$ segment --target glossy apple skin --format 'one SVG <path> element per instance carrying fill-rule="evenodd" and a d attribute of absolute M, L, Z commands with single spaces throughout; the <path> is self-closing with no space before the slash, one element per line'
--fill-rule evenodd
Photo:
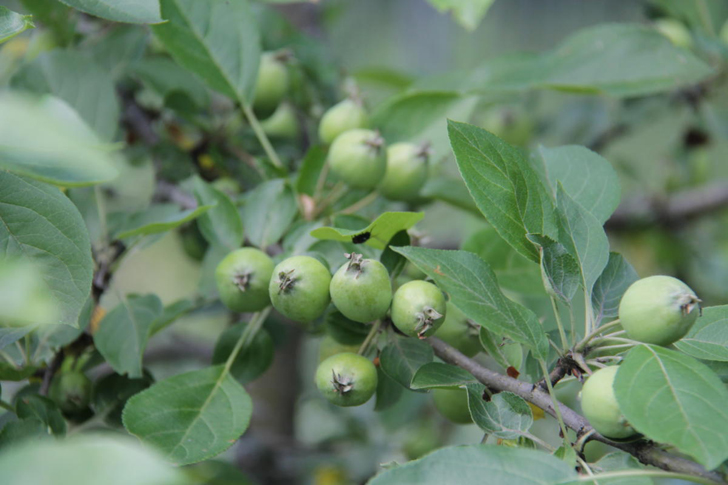
<path fill-rule="evenodd" d="M 369 323 L 385 316 L 392 300 L 392 290 L 388 272 L 382 263 L 376 260 L 365 259 L 360 272 L 354 267 L 349 268 L 349 263 L 344 263 L 337 271 L 331 280 L 330 291 L 331 298 L 335 306 L 343 315 L 351 320 L 362 323 Z"/>
<path fill-rule="evenodd" d="M 275 53 L 271 52 L 266 52 L 261 55 L 256 84 L 253 107 L 257 115 L 261 118 L 266 118 L 273 114 L 278 106 L 281 102 L 288 90 L 290 80 L 286 65 L 278 59 Z"/>
<path fill-rule="evenodd" d="M 581 405 L 583 413 L 595 430 L 606 437 L 619 440 L 634 436 L 636 432 L 627 422 L 621 412 L 614 393 L 613 384 L 619 366 L 611 366 L 595 371 L 586 381 L 581 392 Z"/>
<path fill-rule="evenodd" d="M 433 399 L 436 409 L 446 418 L 450 421 L 457 424 L 468 424 L 472 422 L 472 418 L 469 411 L 467 394 L 466 390 L 458 388 L 448 389 L 450 388 L 444 388 L 433 390 Z"/>
<path fill-rule="evenodd" d="M 695 322 L 700 313 L 700 301 L 692 289 L 678 279 L 668 276 L 657 275 L 644 278 L 637 281 L 628 288 L 622 297 L 619 308 L 619 318 L 622 326 L 630 338 L 641 342 L 664 346 L 669 345 L 685 336 Z"/>
<path fill-rule="evenodd" d="M 353 129 L 345 132 L 338 136 L 331 145 L 328 157 L 328 161 L 331 172 L 337 178 L 353 188 L 366 189 L 373 189 L 381 182 L 386 170 L 386 149 L 380 136 L 374 131 L 362 129 Z"/>
<path fill-rule="evenodd" d="M 325 144 L 330 144 L 341 134 L 350 130 L 367 128 L 369 123 L 368 115 L 366 110 L 361 103 L 351 99 L 345 99 L 328 109 L 324 114 L 320 122 L 318 131 L 321 142 Z"/>
<path fill-rule="evenodd" d="M 415 144 L 403 142 L 391 145 L 387 150 L 387 168 L 379 190 L 387 199 L 398 201 L 408 201 L 417 199 L 421 190 L 428 178 L 428 154 Z"/>
<path fill-rule="evenodd" d="M 215 271 L 215 278 L 218 291 L 222 303 L 231 310 L 235 312 L 257 312 L 270 305 L 269 286 L 274 267 L 272 259 L 265 253 L 255 248 L 241 248 L 230 253 L 220 262 Z M 248 277 L 247 286 L 244 292 L 238 282 L 246 273 Z"/>
<path fill-rule="evenodd" d="M 293 256 L 281 262 L 274 268 L 269 286 L 269 294 L 273 307 L 282 314 L 292 320 L 304 323 L 308 323 L 323 315 L 330 302 L 329 290 L 331 275 L 328 269 L 318 260 L 309 256 Z M 281 283 L 286 277 L 290 282 L 289 286 L 281 289 Z"/>
<path fill-rule="evenodd" d="M 393 323 L 401 332 L 409 336 L 425 338 L 434 334 L 444 322 L 447 310 L 445 298 L 439 288 L 433 284 L 422 280 L 414 280 L 406 283 L 397 289 L 392 301 L 391 316 Z M 417 328 L 420 324 L 419 316 L 428 308 L 434 309 L 442 317 L 432 320 L 430 329 L 420 335 Z"/>
<path fill-rule="evenodd" d="M 326 399 L 335 404 L 343 407 L 358 406 L 367 402 L 376 391 L 378 378 L 376 368 L 369 359 L 354 353 L 339 353 L 326 359 L 318 366 L 315 377 L 316 386 Z M 346 392 L 338 392 L 333 382 L 334 374 L 341 377 L 341 379 L 351 383 L 351 389 Z"/>

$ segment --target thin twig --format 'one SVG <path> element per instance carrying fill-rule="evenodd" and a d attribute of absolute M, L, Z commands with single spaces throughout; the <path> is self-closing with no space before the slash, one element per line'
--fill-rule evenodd
<path fill-rule="evenodd" d="M 491 389 L 499 391 L 508 391 L 516 394 L 555 417 L 556 413 L 551 397 L 538 386 L 530 383 L 517 380 L 486 368 L 464 355 L 454 348 L 435 337 L 426 340 L 433 348 L 437 357 L 450 364 L 456 365 L 468 371 L 480 382 Z M 642 440 L 628 443 L 615 442 L 595 432 L 591 439 L 597 440 L 624 451 L 634 456 L 643 464 L 655 466 L 664 470 L 684 474 L 709 480 L 716 484 L 728 485 L 726 481 L 716 472 L 706 470 L 703 466 L 688 459 L 666 452 L 651 442 Z M 556 401 L 565 424 L 569 428 L 575 430 L 578 436 L 593 430 L 587 420 L 570 408 Z"/>

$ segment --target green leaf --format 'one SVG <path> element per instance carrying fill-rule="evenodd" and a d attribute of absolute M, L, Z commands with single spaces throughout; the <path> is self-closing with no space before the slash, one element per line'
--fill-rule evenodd
<path fill-rule="evenodd" d="M 61 436 L 65 435 L 67 428 L 66 422 L 56 404 L 51 400 L 45 397 L 35 394 L 26 394 L 16 401 L 16 413 L 19 419 L 37 419 L 49 428 L 54 435 Z"/>
<path fill-rule="evenodd" d="M 370 330 L 370 325 L 350 320 L 332 306 L 327 312 L 324 318 L 324 324 L 326 328 L 326 332 L 330 335 L 338 342 L 345 345 L 353 345 L 360 344 L 364 341 Z"/>
<path fill-rule="evenodd" d="M 552 200 L 535 171 L 519 150 L 509 145 L 494 135 L 480 128 L 467 124 L 450 121 L 448 125 L 450 140 L 460 172 L 476 204 L 488 221 L 502 237 L 507 242 L 522 255 L 536 262 L 539 260 L 538 250 L 525 238 L 528 233 L 551 235 L 555 233 L 555 220 Z"/>
<path fill-rule="evenodd" d="M 381 369 L 391 378 L 397 382 L 402 386 L 409 389 L 414 376 L 418 369 L 424 365 L 432 361 L 434 354 L 432 349 L 426 342 L 411 338 L 396 338 L 381 351 L 380 358 Z"/>
<path fill-rule="evenodd" d="M 543 283 L 538 265 L 527 259 L 520 254 L 504 240 L 500 236 L 494 228 L 486 227 L 470 235 L 462 244 L 461 249 L 475 253 L 491 266 L 497 277 L 501 288 L 521 294 L 533 294 L 544 295 Z"/>
<path fill-rule="evenodd" d="M 559 212 L 559 240 L 579 264 L 582 286 L 590 299 L 594 285 L 601 275 L 609 260 L 609 242 L 601 222 L 585 209 L 571 198 L 559 183 L 557 201 Z"/>
<path fill-rule="evenodd" d="M 131 378 L 139 378 L 143 376 L 142 365 L 142 360 L 151 332 L 152 323 L 162 314 L 163 308 L 161 301 L 156 295 L 129 295 L 101 320 L 98 330 L 94 334 L 94 342 L 96 347 L 115 371 L 120 374 L 127 374 Z"/>
<path fill-rule="evenodd" d="M 408 246 L 411 242 L 409 235 L 405 229 L 395 234 L 390 240 L 380 257 L 380 261 L 386 268 L 391 278 L 393 279 L 397 278 L 406 265 L 407 259 L 392 250 L 392 246 Z"/>
<path fill-rule="evenodd" d="M 377 249 L 384 249 L 393 236 L 401 231 L 407 230 L 411 228 L 424 217 L 424 212 L 385 212 L 367 226 L 359 229 L 352 229 L 337 227 L 321 227 L 311 231 L 311 235 L 319 239 L 326 240 L 331 240 L 343 242 L 352 242 L 352 237 L 364 233 L 370 233 L 370 238 L 364 243 Z"/>
<path fill-rule="evenodd" d="M 620 471 L 639 470 L 645 467 L 633 456 L 629 454 L 621 452 L 614 452 L 606 455 L 599 459 L 593 466 L 593 470 L 603 472 Z M 596 485 L 654 485 L 653 481 L 650 477 L 628 476 L 626 477 L 602 478 L 596 481 Z M 594 483 L 590 481 L 586 483 Z"/>
<path fill-rule="evenodd" d="M 117 239 L 123 239 L 141 235 L 150 235 L 165 232 L 180 226 L 198 217 L 216 206 L 212 205 L 199 206 L 196 208 L 180 212 L 177 206 L 173 204 L 159 204 L 143 211 L 131 214 L 124 214 L 125 219 L 120 228 L 113 236 Z"/>
<path fill-rule="evenodd" d="M 495 275 L 489 265 L 476 255 L 465 251 L 452 251 L 420 248 L 416 247 L 393 248 L 431 277 L 441 289 L 449 294 L 452 301 L 469 319 L 500 336 L 506 336 L 529 347 L 537 358 L 545 358 L 548 354 L 548 339 L 534 312 L 509 299 L 501 292 Z"/>
<path fill-rule="evenodd" d="M 440 449 L 422 458 L 383 471 L 369 481 L 367 485 L 440 485 L 447 484 L 470 485 L 482 485 L 486 479 L 488 483 L 515 485 L 554 485 L 577 477 L 576 472 L 564 462 L 546 453 L 533 450 L 490 445 L 467 445 Z"/>
<path fill-rule="evenodd" d="M 213 89 L 241 103 L 249 103 L 253 98 L 260 56 L 260 42 L 256 18 L 250 10 L 248 2 L 244 0 L 231 1 L 227 0 L 209 0 L 202 2 L 195 0 L 161 0 L 162 15 L 168 22 L 152 27 L 153 31 L 180 65 L 199 76 Z"/>
<path fill-rule="evenodd" d="M 160 8 L 158 0 L 145 0 L 143 3 L 136 0 L 58 0 L 65 4 L 88 14 L 118 22 L 150 24 L 160 23 L 164 20 L 160 15 Z"/>
<path fill-rule="evenodd" d="M 617 317 L 619 305 L 622 296 L 628 287 L 639 278 L 634 268 L 618 253 L 610 253 L 607 265 L 594 286 L 592 297 L 592 303 L 595 313 L 595 326 L 604 318 Z"/>
<path fill-rule="evenodd" d="M 122 25 L 115 28 L 96 43 L 88 48 L 88 52 L 94 60 L 97 66 L 106 71 L 111 78 L 118 81 L 128 75 L 131 67 L 147 61 L 143 57 L 151 34 L 147 30 L 134 25 Z M 188 78 L 193 77 L 180 68 L 179 70 L 187 74 Z M 173 65 L 174 61 L 168 60 Z"/>
<path fill-rule="evenodd" d="M 377 381 L 376 398 L 375 411 L 383 411 L 391 407 L 398 402 L 404 390 L 402 386 L 392 379 L 378 366 L 377 371 L 378 380 Z"/>
<path fill-rule="evenodd" d="M 94 131 L 102 141 L 108 142 L 113 139 L 117 131 L 120 109 L 113 80 L 107 71 L 98 66 L 94 60 L 76 51 L 53 50 L 42 54 L 18 71 L 12 79 L 12 86 L 17 89 L 39 94 L 51 94 L 68 103 Z"/>
<path fill-rule="evenodd" d="M 198 177 L 194 177 L 194 192 L 200 206 L 214 206 L 212 209 L 201 215 L 197 222 L 199 228 L 203 235 L 209 242 L 218 243 L 232 250 L 240 247 L 243 241 L 243 224 L 236 206 L 233 202 L 225 193 L 206 183 Z"/>
<path fill-rule="evenodd" d="M 482 398 L 486 387 L 479 383 L 467 385 L 468 401 L 469 409 L 475 423 L 487 433 L 501 439 L 516 439 L 529 429 L 533 423 L 533 416 L 532 411 L 527 402 L 520 397 L 510 392 L 501 392 L 492 396 L 491 401 L 486 401 Z"/>
<path fill-rule="evenodd" d="M 555 148 L 540 147 L 538 152 L 545 166 L 548 178 L 554 197 L 556 197 L 558 184 L 563 186 L 567 194 L 603 224 L 610 217 L 619 204 L 620 198 L 620 184 L 618 176 L 609 162 L 599 155 L 584 147 L 578 146 L 564 146 Z"/>
<path fill-rule="evenodd" d="M 327 155 L 327 151 L 324 146 L 317 145 L 313 145 L 307 152 L 301 164 L 296 181 L 296 191 L 300 194 L 305 194 L 312 197 L 315 195 L 316 189 L 321 172 L 325 164 Z"/>
<path fill-rule="evenodd" d="M 166 306 L 165 307 L 161 315 L 153 322 L 151 330 L 151 336 L 157 333 L 173 323 L 179 318 L 195 308 L 196 306 L 195 302 L 189 299 L 182 299 Z"/>
<path fill-rule="evenodd" d="M 60 323 L 76 326 L 82 309 L 90 293 L 94 263 L 92 259 L 89 237 L 81 216 L 73 203 L 56 188 L 45 184 L 0 171 L 0 257 L 29 261 L 40 271 L 44 285 L 49 290 L 60 313 L 58 318 L 43 323 Z"/>
<path fill-rule="evenodd" d="M 230 369 L 230 373 L 243 385 L 253 381 L 259 377 L 269 368 L 273 361 L 275 351 L 273 341 L 270 334 L 262 327 L 255 335 L 250 344 L 241 349 Z M 225 363 L 239 340 L 248 324 L 244 322 L 228 328 L 221 334 L 215 346 L 212 361 L 213 365 Z"/>
<path fill-rule="evenodd" d="M 22 15 L 10 10 L 6 7 L 0 5 L 0 44 L 31 28 L 35 28 L 33 22 L 32 15 Z"/>
<path fill-rule="evenodd" d="M 541 272 L 543 285 L 550 294 L 566 303 L 570 303 L 579 287 L 580 275 L 580 268 L 575 259 L 571 256 L 563 245 L 546 236 L 529 234 L 527 238 L 539 248 L 541 263 Z"/>
<path fill-rule="evenodd" d="M 423 389 L 455 387 L 476 382 L 475 378 L 467 371 L 456 366 L 437 362 L 433 362 L 424 365 L 417 370 L 411 382 L 411 389 Z"/>
<path fill-rule="evenodd" d="M 30 441 L 39 442 L 44 438 L 49 436 L 50 432 L 46 423 L 35 417 L 24 419 L 7 423 L 0 431 L 0 448 L 3 452 L 8 451 L 16 447 L 21 443 Z M 6 480 L 5 475 L 2 479 Z"/>
<path fill-rule="evenodd" d="M 706 360 L 728 362 L 728 305 L 704 308 L 702 317 L 697 320 L 686 336 L 674 344 L 679 350 L 695 358 Z"/>
<path fill-rule="evenodd" d="M 167 57 L 147 57 L 135 63 L 131 69 L 132 74 L 139 78 L 144 84 L 163 98 L 165 98 L 173 93 L 185 93 L 199 107 L 206 106 L 209 100 L 207 88 L 199 79 Z"/>
<path fill-rule="evenodd" d="M 22 381 L 33 375 L 38 369 L 34 366 L 27 366 L 19 368 L 14 366 L 8 362 L 3 360 L 4 361 L 0 361 L 0 381 Z"/>
<path fill-rule="evenodd" d="M 475 30 L 485 16 L 495 0 L 428 0 L 430 4 L 434 6 L 439 12 L 451 12 L 456 21 L 464 28 L 469 31 Z"/>
<path fill-rule="evenodd" d="M 133 379 L 113 373 L 99 379 L 94 384 L 94 391 L 92 397 L 92 405 L 97 416 L 100 414 L 105 415 L 104 421 L 109 424 L 115 426 L 122 426 L 122 418 L 123 407 L 130 398 L 150 387 L 155 380 L 145 371 L 143 378 Z"/>
<path fill-rule="evenodd" d="M 26 327 L 12 328 L 0 327 L 0 350 L 14 343 L 22 338 L 33 330 L 33 327 L 29 326 L 24 326 Z M 0 279 L 0 295 L 4 295 L 6 290 L 5 282 Z M 0 317 L 4 322 L 6 317 L 4 313 L 0 313 Z M 0 304 L 0 308 L 2 308 L 2 303 L 5 303 L 4 298 Z"/>
<path fill-rule="evenodd" d="M 83 485 L 90 484 L 121 485 L 185 485 L 191 483 L 182 472 L 166 463 L 158 454 L 146 449 L 131 438 L 114 434 L 81 434 L 65 440 L 56 440 L 30 441 L 21 446 L 10 448 L 0 456 L 0 474 L 3 478 L 3 485 L 46 485 L 52 483 L 56 485 Z"/>
<path fill-rule="evenodd" d="M 72 11 L 69 7 L 59 2 L 49 2 L 46 0 L 20 0 L 20 2 L 29 13 L 33 14 L 33 19 L 47 28 L 53 39 L 60 45 L 68 45 L 75 35 L 75 23 L 69 18 Z"/>
<path fill-rule="evenodd" d="M 101 147 L 98 139 L 71 108 L 61 100 L 49 96 L 39 100 L 13 95 L 0 96 L 0 103 L 4 107 L 0 112 L 0 168 L 56 185 L 69 186 L 89 185 L 111 180 L 117 176 L 110 153 Z"/>
<path fill-rule="evenodd" d="M 691 456 L 708 469 L 713 469 L 728 458 L 728 410 L 725 405 L 728 400 L 728 389 L 709 368 L 690 357 L 669 349 L 653 346 L 641 345 L 632 349 L 619 367 L 614 384 L 614 390 L 621 409 L 629 423 L 638 431 L 653 440 L 675 446 L 680 451 Z"/>
<path fill-rule="evenodd" d="M 228 449 L 247 429 L 252 411 L 252 401 L 246 391 L 230 374 L 224 366 L 215 366 L 178 375 L 160 382 L 131 398 L 124 409 L 123 420 L 125 428 L 144 442 L 161 450 L 167 460 L 179 465 L 194 463 L 210 458 Z"/>
<path fill-rule="evenodd" d="M 264 248 L 280 240 L 294 220 L 298 212 L 298 208 L 293 190 L 284 179 L 275 179 L 260 184 L 247 195 L 244 206 L 241 213 L 247 237 L 257 247 Z"/>

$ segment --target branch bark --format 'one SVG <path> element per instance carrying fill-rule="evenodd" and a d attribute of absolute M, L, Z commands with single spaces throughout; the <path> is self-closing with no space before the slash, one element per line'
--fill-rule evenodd
<path fill-rule="evenodd" d="M 427 340 L 438 357 L 449 364 L 456 365 L 468 371 L 481 383 L 494 390 L 511 392 L 542 409 L 552 416 L 556 415 L 551 396 L 538 385 L 520 381 L 486 368 L 439 339 L 432 337 Z M 628 443 L 615 442 L 595 432 L 589 437 L 626 452 L 634 456 L 644 464 L 654 466 L 664 470 L 679 473 L 683 473 L 711 480 L 718 484 L 724 485 L 728 484 L 720 474 L 707 470 L 699 464 L 687 459 L 667 452 L 657 447 L 654 443 L 642 440 Z M 585 418 L 567 406 L 559 403 L 560 412 L 567 427 L 577 432 L 578 437 L 593 430 Z"/>
<path fill-rule="evenodd" d="M 626 230 L 657 225 L 669 227 L 679 226 L 703 216 L 708 215 L 722 209 L 728 208 L 728 183 L 717 183 L 698 188 L 687 190 L 663 197 L 648 197 L 644 196 L 626 200 L 618 208 L 605 225 L 606 229 L 617 230 Z"/>

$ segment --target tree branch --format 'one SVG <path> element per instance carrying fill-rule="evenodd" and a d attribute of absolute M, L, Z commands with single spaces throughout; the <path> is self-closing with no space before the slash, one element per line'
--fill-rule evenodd
<path fill-rule="evenodd" d="M 697 188 L 687 190 L 663 197 L 651 197 L 641 196 L 624 201 L 606 223 L 605 228 L 613 230 L 625 230 L 659 225 L 669 227 L 679 226 L 698 218 L 728 207 L 728 183 L 717 183 Z"/>
<path fill-rule="evenodd" d="M 188 210 L 195 209 L 197 206 L 197 201 L 193 196 L 184 191 L 178 185 L 162 180 L 158 180 L 156 186 L 154 197 L 154 200 L 163 202 L 166 201 L 172 202 L 180 205 L 183 209 Z"/>
<path fill-rule="evenodd" d="M 434 349 L 435 354 L 445 362 L 458 366 L 468 371 L 481 383 L 494 390 L 511 392 L 542 409 L 551 415 L 556 416 L 551 396 L 539 386 L 527 382 L 523 382 L 493 371 L 484 367 L 435 337 L 426 340 Z M 668 471 L 687 474 L 711 480 L 718 484 L 724 485 L 728 484 L 718 473 L 706 470 L 703 466 L 685 458 L 671 454 L 657 447 L 654 443 L 642 440 L 628 443 L 615 442 L 595 432 L 590 437 L 626 452 L 634 456 L 644 464 L 654 466 Z M 585 418 L 563 404 L 559 403 L 559 408 L 565 424 L 581 436 L 593 429 Z"/>

